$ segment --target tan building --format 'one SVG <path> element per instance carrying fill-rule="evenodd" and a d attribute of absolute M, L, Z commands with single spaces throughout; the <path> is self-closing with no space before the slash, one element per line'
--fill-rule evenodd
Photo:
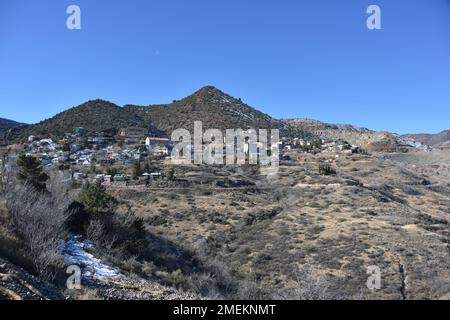
<path fill-rule="evenodd" d="M 143 138 L 148 134 L 148 130 L 144 128 L 136 127 L 129 127 L 127 128 L 123 128 L 119 130 L 119 136 L 123 137 L 132 138 Z"/>
<path fill-rule="evenodd" d="M 129 144 L 137 144 L 144 140 L 145 136 L 148 134 L 148 130 L 144 128 L 136 127 L 130 127 L 126 128 L 123 128 L 119 130 L 118 138 Z"/>

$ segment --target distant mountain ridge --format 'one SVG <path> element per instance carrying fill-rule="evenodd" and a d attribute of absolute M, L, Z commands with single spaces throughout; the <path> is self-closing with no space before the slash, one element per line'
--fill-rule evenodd
<path fill-rule="evenodd" d="M 427 145 L 429 145 L 437 148 L 450 149 L 450 130 L 446 130 L 436 134 L 407 134 L 402 136 L 402 137 L 409 138 L 413 139 Z"/>
<path fill-rule="evenodd" d="M 105 100 L 98 99 L 86 102 L 79 106 L 71 108 L 65 111 L 60 113 L 49 119 L 44 120 L 36 124 L 19 127 L 12 129 L 6 136 L 7 141 L 24 141 L 30 136 L 60 138 L 66 133 L 73 133 L 76 127 L 82 127 L 89 133 L 113 130 L 117 130 L 123 127 L 128 127 L 132 126 L 148 128 L 150 132 L 157 130 L 134 113 Z"/>
<path fill-rule="evenodd" d="M 354 145 L 366 148 L 370 151 L 404 151 L 408 148 L 422 149 L 427 150 L 429 145 L 435 147 L 450 147 L 450 131 L 445 131 L 436 135 L 430 135 L 424 134 L 399 136 L 389 132 L 379 132 L 346 124 L 331 124 L 309 119 L 276 119 L 258 110 L 212 86 L 206 86 L 191 95 L 180 100 L 165 104 L 141 106 L 128 104 L 122 107 L 108 101 L 99 99 L 90 101 L 62 112 L 51 118 L 32 125 L 24 125 L 10 120 L 0 119 L 0 138 L 8 143 L 23 142 L 30 136 L 60 138 L 66 133 L 73 133 L 77 127 L 84 127 L 89 134 L 102 131 L 112 131 L 117 132 L 120 128 L 133 127 L 148 128 L 149 134 L 158 135 L 170 135 L 173 130 L 183 128 L 193 132 L 194 121 L 202 121 L 204 130 L 213 128 L 224 131 L 228 129 L 280 129 L 280 137 L 321 138 L 335 140 L 344 140 Z"/>
<path fill-rule="evenodd" d="M 19 126 L 24 124 L 12 120 L 1 118 L 0 119 L 0 132 L 4 132 L 3 131 Z"/>
<path fill-rule="evenodd" d="M 220 130 L 231 129 L 247 129 L 251 128 L 258 129 L 280 129 L 280 135 L 286 135 L 305 136 L 305 133 L 282 121 L 273 118 L 255 109 L 212 86 L 208 86 L 183 99 L 168 104 L 143 106 L 129 105 L 121 107 L 107 101 L 98 99 L 89 101 L 79 106 L 69 109 L 39 123 L 20 127 L 10 130 L 6 136 L 7 142 L 24 142 L 31 135 L 39 137 L 62 137 L 65 133 L 72 132 L 78 127 L 83 127 L 89 133 L 112 130 L 128 127 L 139 127 L 148 128 L 150 133 L 170 135 L 174 129 L 183 128 L 193 132 L 194 121 L 203 121 L 203 129 L 215 128 Z"/>
<path fill-rule="evenodd" d="M 342 140 L 356 146 L 364 148 L 370 151 L 379 152 L 405 152 L 411 148 L 425 150 L 429 150 L 428 146 L 417 141 L 411 138 L 408 139 L 386 131 L 374 131 L 366 128 L 362 128 L 347 124 L 331 124 L 309 119 L 286 119 L 285 121 L 293 126 L 317 136 L 322 139 L 337 140 Z"/>
<path fill-rule="evenodd" d="M 192 132 L 194 121 L 202 121 L 204 129 L 218 129 L 224 131 L 227 129 L 247 129 L 251 128 L 258 129 L 280 129 L 280 135 L 304 135 L 304 133 L 279 120 L 275 119 L 264 113 L 227 94 L 212 86 L 206 86 L 193 94 L 181 100 L 169 104 L 144 106 L 128 105 L 124 106 L 124 109 L 133 111 L 138 114 L 147 121 L 150 121 L 158 128 L 169 133 L 178 128 L 183 128 Z"/>

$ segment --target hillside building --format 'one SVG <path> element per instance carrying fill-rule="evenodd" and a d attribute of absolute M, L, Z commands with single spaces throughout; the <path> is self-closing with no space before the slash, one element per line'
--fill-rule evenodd
<path fill-rule="evenodd" d="M 129 128 L 124 128 L 120 129 L 118 135 L 118 139 L 123 141 L 128 144 L 139 144 L 145 138 L 148 133 L 148 130 L 144 128 L 136 127 L 127 127 Z"/>

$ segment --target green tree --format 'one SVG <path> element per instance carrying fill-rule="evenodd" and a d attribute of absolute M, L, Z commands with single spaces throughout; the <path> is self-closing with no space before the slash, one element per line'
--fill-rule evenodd
<path fill-rule="evenodd" d="M 108 167 L 106 174 L 109 175 L 114 176 L 118 174 L 118 172 L 117 168 Z"/>
<path fill-rule="evenodd" d="M 149 161 L 148 160 L 145 164 L 144 168 L 144 172 L 149 173 L 150 173 L 151 170 Z"/>
<path fill-rule="evenodd" d="M 82 150 L 87 149 L 91 148 L 90 147 L 90 144 L 88 139 L 85 135 L 85 137 L 82 137 L 79 141 L 79 145 Z"/>
<path fill-rule="evenodd" d="M 99 184 L 92 184 L 88 183 L 83 186 L 81 191 L 79 195 L 79 201 L 83 206 L 86 212 L 91 214 L 95 214 L 110 213 L 115 211 L 119 202 L 112 196 L 107 193 L 105 188 Z"/>
<path fill-rule="evenodd" d="M 63 152 L 70 152 L 71 148 L 70 149 L 70 144 L 66 142 L 66 143 L 63 144 L 62 149 Z"/>
<path fill-rule="evenodd" d="M 139 145 L 137 148 L 137 152 L 138 151 L 142 153 L 144 153 L 148 151 L 146 146 L 145 144 L 141 144 L 143 145 Z"/>
<path fill-rule="evenodd" d="M 138 161 L 134 164 L 133 171 L 132 175 L 133 179 L 138 179 L 138 177 L 142 174 L 142 170 L 140 161 Z"/>
<path fill-rule="evenodd" d="M 169 180 L 173 180 L 175 176 L 175 172 L 174 169 L 170 169 L 167 173 L 167 176 Z"/>
<path fill-rule="evenodd" d="M 332 168 L 330 164 L 319 164 L 319 174 L 324 175 L 334 175 L 336 174 L 336 170 L 333 168 Z"/>
<path fill-rule="evenodd" d="M 17 158 L 17 164 L 19 168 L 17 173 L 17 177 L 22 181 L 29 184 L 39 191 L 46 191 L 46 182 L 49 178 L 47 174 L 43 172 L 42 164 L 34 157 L 22 154 Z"/>

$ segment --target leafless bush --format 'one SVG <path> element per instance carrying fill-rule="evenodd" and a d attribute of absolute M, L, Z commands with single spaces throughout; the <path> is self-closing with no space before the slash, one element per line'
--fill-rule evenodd
<path fill-rule="evenodd" d="M 416 196 L 421 195 L 421 192 L 411 186 L 405 184 L 401 184 L 400 187 L 403 192 L 408 195 Z"/>
<path fill-rule="evenodd" d="M 270 297 L 268 289 L 263 285 L 261 281 L 256 280 L 254 276 L 250 279 L 242 280 L 239 283 L 239 287 L 235 298 L 238 300 L 265 300 Z"/>
<path fill-rule="evenodd" d="M 59 252 L 59 244 L 65 235 L 65 224 L 69 215 L 68 208 L 71 201 L 66 192 L 68 189 L 64 187 L 62 182 L 57 179 L 53 182 L 52 192 L 41 192 L 37 191 L 30 185 L 23 185 L 9 175 L 5 180 L 7 184 L 3 188 L 2 193 L 6 200 L 6 205 L 17 233 L 24 242 L 28 256 L 33 262 L 35 268 L 42 280 L 53 280 L 55 275 L 55 268 L 61 264 L 61 256 Z"/>
<path fill-rule="evenodd" d="M 97 247 L 105 249 L 107 252 L 111 252 L 116 244 L 118 239 L 118 235 L 114 234 L 108 234 L 106 225 L 102 220 L 98 219 L 91 219 L 88 224 L 86 228 L 86 238 L 95 243 Z"/>
<path fill-rule="evenodd" d="M 239 280 L 227 266 L 225 262 L 218 256 L 213 257 L 209 255 L 208 245 L 206 239 L 200 239 L 194 243 L 193 250 L 197 258 L 201 263 L 203 267 L 203 272 L 191 274 L 190 279 L 191 288 L 202 296 L 208 299 L 220 299 L 224 298 L 231 299 L 236 299 L 236 297 L 239 285 Z"/>
<path fill-rule="evenodd" d="M 96 244 L 97 244 L 101 243 L 104 236 L 105 230 L 104 224 L 99 220 L 97 219 L 93 219 L 91 220 L 90 220 L 88 225 L 86 228 L 86 235 L 87 239 L 88 239 Z"/>
<path fill-rule="evenodd" d="M 329 281 L 326 277 L 315 272 L 307 265 L 299 265 L 298 270 L 295 271 L 295 278 L 292 284 L 288 287 L 277 293 L 274 298 L 276 299 L 291 300 L 323 300 L 334 299 L 330 293 L 330 285 Z"/>
<path fill-rule="evenodd" d="M 239 285 L 238 281 L 228 269 L 224 262 L 217 258 L 211 259 L 202 256 L 202 261 L 205 272 L 197 274 L 192 274 L 190 280 L 191 286 L 196 292 L 209 299 L 216 299 L 223 298 L 234 299 Z"/>
<path fill-rule="evenodd" d="M 222 293 L 217 289 L 215 277 L 209 273 L 202 273 L 200 274 L 196 274 L 192 275 L 189 279 L 189 284 L 191 289 L 207 299 L 214 300 L 223 298 Z"/>

